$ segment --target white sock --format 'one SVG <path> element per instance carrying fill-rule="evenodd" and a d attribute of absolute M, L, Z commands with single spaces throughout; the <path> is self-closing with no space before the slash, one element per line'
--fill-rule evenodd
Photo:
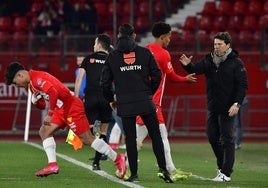
<path fill-rule="evenodd" d="M 121 133 L 121 129 L 119 127 L 117 123 L 116 122 L 111 132 L 109 140 L 109 143 L 114 144 L 119 144 L 120 137 Z"/>
<path fill-rule="evenodd" d="M 96 139 L 92 142 L 91 147 L 95 150 L 101 153 L 106 155 L 111 159 L 113 160 L 111 161 L 115 161 L 117 156 L 117 153 L 103 140 L 98 138 L 94 138 Z"/>
<path fill-rule="evenodd" d="M 56 143 L 54 139 L 54 137 L 49 137 L 44 140 L 43 141 L 43 148 L 46 153 L 48 159 L 48 163 L 55 162 L 56 162 Z"/>
<path fill-rule="evenodd" d="M 140 125 L 136 124 L 137 140 L 136 138 L 137 142 L 137 148 L 139 151 L 145 138 L 147 137 L 148 131 L 145 125 Z"/>
<path fill-rule="evenodd" d="M 164 147 L 165 158 L 166 160 L 166 165 L 167 169 L 170 173 L 174 171 L 175 169 L 176 171 L 176 168 L 172 160 L 171 153 L 170 145 L 169 143 L 167 131 L 165 124 L 160 124 L 159 127 L 163 143 Z"/>

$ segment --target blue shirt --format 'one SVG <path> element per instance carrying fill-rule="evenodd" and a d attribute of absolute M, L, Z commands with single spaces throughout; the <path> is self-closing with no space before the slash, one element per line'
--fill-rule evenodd
<path fill-rule="evenodd" d="M 86 84 L 86 75 L 84 75 L 82 81 L 79 93 L 78 97 L 79 96 L 80 97 L 84 97 L 85 93 L 84 95 Z M 79 68 L 78 67 L 75 71 L 75 76 L 76 78 L 79 72 Z"/>

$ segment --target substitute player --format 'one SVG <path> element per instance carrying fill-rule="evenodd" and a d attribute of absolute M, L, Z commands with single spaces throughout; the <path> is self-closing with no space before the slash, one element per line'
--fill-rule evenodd
<path fill-rule="evenodd" d="M 166 79 L 166 78 L 170 81 L 176 83 L 187 82 L 191 83 L 196 82 L 195 74 L 190 74 L 184 77 L 177 75 L 174 71 L 173 67 L 171 63 L 171 57 L 169 53 L 165 48 L 167 48 L 170 42 L 171 33 L 171 29 L 170 25 L 162 22 L 157 22 L 159 23 L 155 23 L 152 29 L 152 34 L 156 40 L 154 42 L 147 45 L 146 47 L 151 51 L 154 56 L 159 67 L 161 69 L 162 75 L 160 84 L 156 92 L 153 97 L 153 100 L 157 108 L 157 114 L 161 136 L 164 144 L 166 163 L 167 168 L 171 175 L 173 181 L 185 179 L 191 174 L 176 169 L 176 168 L 172 160 L 170 149 L 170 145 L 168 139 L 168 135 L 167 130 L 165 125 L 165 121 L 162 112 L 162 101 Z M 137 119 L 137 145 L 139 149 L 148 132 L 141 118 L 139 116 Z"/>
<path fill-rule="evenodd" d="M 125 171 L 125 158 L 124 154 L 118 154 L 113 150 L 102 139 L 96 138 L 91 134 L 89 124 L 84 111 L 84 107 L 82 101 L 77 97 L 73 96 L 70 90 L 62 83 L 58 79 L 46 72 L 33 70 L 27 71 L 19 62 L 12 62 L 7 68 L 5 74 L 5 80 L 7 85 L 14 84 L 19 87 L 23 87 L 27 90 L 30 89 L 34 96 L 41 95 L 49 101 L 48 113 L 44 119 L 39 131 L 39 134 L 43 142 L 43 147 L 48 159 L 48 164 L 42 169 L 36 172 L 35 175 L 41 177 L 47 176 L 53 174 L 57 174 L 59 171 L 59 167 L 56 161 L 56 144 L 53 135 L 55 131 L 67 125 L 81 140 L 85 145 L 89 145 L 98 152 L 106 154 L 115 164 L 120 172 L 120 178 L 123 178 Z"/>

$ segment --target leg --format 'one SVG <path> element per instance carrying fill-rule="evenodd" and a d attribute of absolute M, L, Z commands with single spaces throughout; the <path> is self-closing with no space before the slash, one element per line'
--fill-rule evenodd
<path fill-rule="evenodd" d="M 142 146 L 142 144 L 144 140 L 147 136 L 148 135 L 148 131 L 145 125 L 136 124 L 137 138 L 137 149 L 140 150 Z"/>
<path fill-rule="evenodd" d="M 126 150 L 127 152 L 129 165 L 131 173 L 131 176 L 135 176 L 137 175 L 138 167 L 137 161 L 138 157 L 136 142 L 136 126 L 135 128 L 136 121 L 136 117 L 122 117 L 122 121 L 125 132 L 126 138 Z"/>
<path fill-rule="evenodd" d="M 93 163 L 93 170 L 101 170 L 99 165 L 100 161 L 101 158 L 103 154 L 96 151 Z M 107 129 L 108 127 L 108 123 L 102 123 L 101 126 L 101 134 L 99 138 L 103 140 L 107 143 L 106 136 Z"/>
<path fill-rule="evenodd" d="M 215 155 L 216 156 L 218 169 L 222 169 L 223 161 L 223 149 L 222 145 L 220 141 L 220 134 L 218 118 L 218 114 L 213 113 L 209 111 L 208 110 L 207 119 L 207 124 L 206 131 L 208 138 L 210 144 Z"/>
<path fill-rule="evenodd" d="M 230 117 L 226 114 L 221 114 L 219 119 L 220 127 L 220 132 L 222 140 L 223 150 L 223 163 L 222 167 L 221 172 L 227 176 L 230 177 L 231 174 L 233 170 L 233 168 L 235 157 L 235 147 L 233 130 L 233 117 Z"/>
<path fill-rule="evenodd" d="M 171 180 L 170 175 L 166 168 L 166 163 L 164 149 L 163 142 L 161 136 L 159 127 L 159 123 L 155 111 L 154 113 L 145 115 L 141 115 L 141 117 L 146 126 L 148 130 L 149 135 L 152 140 L 152 144 L 154 153 L 156 157 L 159 168 L 159 171 L 158 176 L 168 183 L 173 183 L 173 180 Z"/>
<path fill-rule="evenodd" d="M 79 137 L 84 144 L 86 145 L 90 145 L 94 150 L 98 152 L 106 155 L 114 162 L 117 167 L 117 169 L 119 172 L 119 178 L 123 178 L 125 174 L 126 170 L 125 159 L 125 155 L 123 154 L 118 154 L 103 140 L 99 138 L 95 138 L 90 131 L 90 130 L 87 131 L 79 135 Z"/>
<path fill-rule="evenodd" d="M 40 177 L 44 177 L 52 174 L 56 174 L 59 172 L 59 168 L 56 161 L 56 143 L 54 139 L 53 134 L 58 128 L 58 126 L 57 125 L 52 123 L 51 125 L 43 125 L 40 127 L 39 134 L 43 142 L 43 147 L 48 159 L 48 165 L 42 169 L 37 172 L 36 173 L 35 175 Z"/>

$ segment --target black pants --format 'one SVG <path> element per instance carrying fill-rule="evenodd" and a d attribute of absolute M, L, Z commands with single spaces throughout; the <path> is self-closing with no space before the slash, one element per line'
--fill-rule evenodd
<path fill-rule="evenodd" d="M 217 163 L 218 169 L 221 169 L 221 172 L 225 174 L 226 176 L 230 176 L 233 170 L 233 167 L 235 159 L 235 149 L 234 134 L 234 130 L 233 125 L 234 119 L 233 117 L 229 117 L 228 113 L 224 114 L 220 114 L 209 111 L 207 117 L 207 125 L 206 130 L 209 141 L 210 144 L 217 159 Z"/>
<path fill-rule="evenodd" d="M 155 112 L 150 114 L 145 115 L 141 115 L 142 118 L 148 130 L 149 135 L 152 140 L 152 145 L 154 153 L 156 157 L 159 168 L 167 170 L 166 169 L 166 164 L 165 160 L 164 149 L 162 139 L 160 133 L 159 127 L 159 123 Z M 122 117 L 122 120 L 126 138 L 126 149 L 128 157 L 130 172 L 131 170 L 131 175 L 135 175 L 137 174 L 138 166 L 137 162 L 138 158 L 138 154 L 137 150 L 136 139 L 137 135 L 136 134 L 136 117 Z"/>

